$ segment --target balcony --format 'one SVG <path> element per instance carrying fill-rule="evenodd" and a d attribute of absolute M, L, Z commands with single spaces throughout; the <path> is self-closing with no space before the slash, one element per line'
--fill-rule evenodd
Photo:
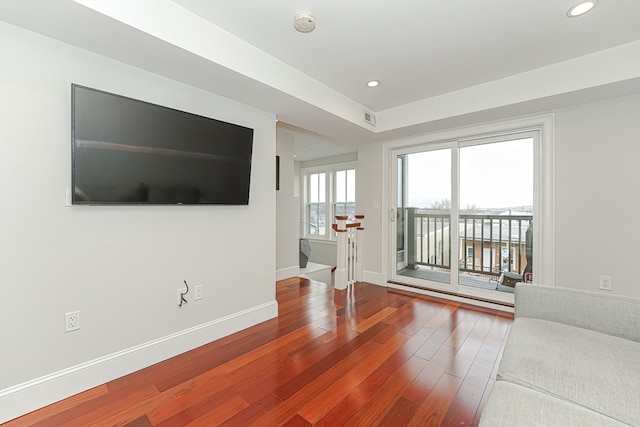
<path fill-rule="evenodd" d="M 450 215 L 446 213 L 437 213 L 409 207 L 405 211 L 407 241 L 405 254 L 406 266 L 397 272 L 400 275 L 450 284 L 451 260 L 457 263 L 460 285 L 508 292 L 512 292 L 516 282 L 522 281 L 526 273 L 531 273 L 532 263 L 532 215 L 486 214 L 460 214 L 458 227 L 459 243 L 459 253 L 453 257 L 451 250 Z"/>

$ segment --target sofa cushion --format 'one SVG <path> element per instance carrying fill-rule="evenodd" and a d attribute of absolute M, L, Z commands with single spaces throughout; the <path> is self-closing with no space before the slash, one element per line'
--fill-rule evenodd
<path fill-rule="evenodd" d="M 514 321 L 497 375 L 498 379 L 519 384 L 595 411 L 624 423 L 640 426 L 640 343 L 585 329 L 544 320 L 528 318 L 519 318 Z"/>
<path fill-rule="evenodd" d="M 614 426 L 618 427 L 626 425 L 598 413 L 566 401 L 505 381 L 497 381 L 494 385 L 487 403 L 483 409 L 479 427 L 499 427 L 558 426 L 578 426 L 583 427 L 592 426 L 605 427 Z"/>
<path fill-rule="evenodd" d="M 640 343 L 640 299 L 614 294 L 550 286 L 526 284 L 517 284 L 515 292 L 515 317 L 535 318 L 552 321 L 595 331 L 635 341 Z"/>

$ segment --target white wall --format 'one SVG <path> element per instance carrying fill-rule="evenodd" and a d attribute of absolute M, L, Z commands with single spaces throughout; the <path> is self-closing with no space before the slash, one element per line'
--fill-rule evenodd
<path fill-rule="evenodd" d="M 302 169 L 320 166 L 330 165 L 342 163 L 353 162 L 357 161 L 358 157 L 358 154 L 355 150 L 354 152 L 346 153 L 338 155 L 320 158 L 299 162 Z"/>
<path fill-rule="evenodd" d="M 0 421 L 110 379 L 276 315 L 275 288 L 275 116 L 262 111 L 35 34 L 1 22 L 0 27 L 0 281 Z M 254 146 L 249 206 L 215 206 L 65 207 L 65 192 L 70 183 L 70 99 L 72 82 L 254 128 Z M 183 280 L 204 286 L 204 298 L 178 309 L 175 295 Z M 81 311 L 81 330 L 64 333 L 64 312 Z"/>
<path fill-rule="evenodd" d="M 556 279 L 557 285 L 592 290 L 598 290 L 600 274 L 612 276 L 613 293 L 640 297 L 640 95 L 613 99 L 561 110 L 556 113 Z"/>
<path fill-rule="evenodd" d="M 295 186 L 297 178 L 295 173 L 294 147 L 293 134 L 286 132 L 277 132 L 277 143 L 276 152 L 280 159 L 280 190 L 276 192 L 277 217 L 276 250 L 276 272 L 278 280 L 299 275 L 299 246 L 300 208 L 299 185 Z"/>
<path fill-rule="evenodd" d="M 311 251 L 309 258 L 309 261 L 314 263 L 326 265 L 333 267 L 337 267 L 337 245 L 336 241 L 315 239 L 309 239 Z"/>
<path fill-rule="evenodd" d="M 384 271 L 386 259 L 382 252 L 383 242 L 386 237 L 388 216 L 381 211 L 382 203 L 383 174 L 382 169 L 382 149 L 381 144 L 370 144 L 360 148 L 358 152 L 358 159 L 356 179 L 356 189 L 358 213 L 365 215 L 364 224 L 365 231 L 364 266 L 364 280 L 381 285 L 386 285 L 387 275 L 381 273 Z"/>
<path fill-rule="evenodd" d="M 576 106 L 555 111 L 555 190 L 555 270 L 556 285 L 598 291 L 599 275 L 611 275 L 613 280 L 613 293 L 640 297 L 640 121 L 640 95 L 636 95 Z M 382 176 L 383 153 L 381 144 L 371 144 L 359 148 L 357 181 L 358 211 L 366 215 L 366 230 L 365 279 L 384 286 L 387 276 L 387 253 L 388 213 L 375 209 L 376 204 L 382 197 L 389 176 Z"/>

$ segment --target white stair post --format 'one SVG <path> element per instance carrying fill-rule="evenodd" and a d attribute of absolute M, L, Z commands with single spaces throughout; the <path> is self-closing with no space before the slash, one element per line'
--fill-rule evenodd
<path fill-rule="evenodd" d="M 364 215 L 356 215 L 355 217 L 360 225 L 356 229 L 356 241 L 355 264 L 355 281 L 363 281 L 364 250 L 364 229 Z"/>
<path fill-rule="evenodd" d="M 363 225 L 364 215 L 356 215 L 357 223 L 346 224 L 348 216 L 336 216 L 336 224 L 332 225 L 337 235 L 337 255 L 335 277 L 335 289 L 344 290 L 350 285 L 363 280 L 363 255 L 364 229 Z"/>
<path fill-rule="evenodd" d="M 347 253 L 347 229 L 346 224 L 347 216 L 336 216 L 336 223 L 334 226 L 337 236 L 337 255 L 335 277 L 335 289 L 343 290 L 347 288 L 348 284 Z"/>
<path fill-rule="evenodd" d="M 355 265 L 356 243 L 356 235 L 355 226 L 358 224 L 349 224 L 347 227 L 347 249 L 346 253 L 347 275 L 347 286 L 355 284 Z"/>

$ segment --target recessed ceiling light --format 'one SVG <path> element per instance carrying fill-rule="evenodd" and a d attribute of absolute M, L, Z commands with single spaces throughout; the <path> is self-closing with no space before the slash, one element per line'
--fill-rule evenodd
<path fill-rule="evenodd" d="M 597 4 L 599 0 L 584 0 L 570 8 L 566 15 L 569 17 L 576 17 L 584 14 L 593 9 Z"/>
<path fill-rule="evenodd" d="M 376 80 L 371 80 L 367 82 L 366 85 L 371 88 L 376 87 L 380 85 L 380 81 Z"/>

